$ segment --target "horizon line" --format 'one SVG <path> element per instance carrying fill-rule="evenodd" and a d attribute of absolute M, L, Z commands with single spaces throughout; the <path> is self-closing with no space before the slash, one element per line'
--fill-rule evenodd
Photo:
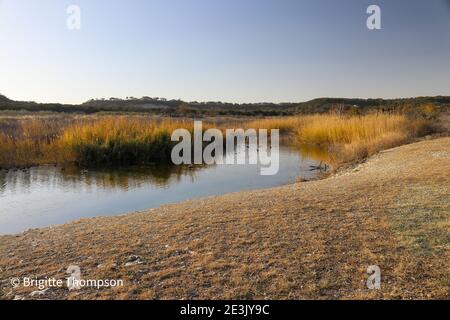
<path fill-rule="evenodd" d="M 181 98 L 172 98 L 144 96 L 138 97 L 129 96 L 125 97 L 116 97 L 112 96 L 107 98 L 102 97 L 89 99 L 79 103 L 55 102 L 41 102 L 34 100 L 17 100 L 6 95 L 0 92 L 0 95 L 11 101 L 16 102 L 43 104 L 79 105 L 92 101 L 114 101 L 110 99 L 116 99 L 120 101 L 124 101 L 141 100 L 145 98 L 163 101 L 178 101 L 188 103 L 197 103 L 201 104 L 212 103 L 217 103 L 241 105 L 250 104 L 286 104 L 307 103 L 315 100 L 326 99 L 358 100 L 406 100 L 424 98 L 450 98 L 450 94 L 427 95 L 409 96 L 402 96 L 393 98 L 387 97 L 348 97 L 326 96 L 318 97 L 306 100 L 292 101 L 283 101 L 275 102 L 267 101 L 245 102 L 235 102 L 216 100 L 185 100 Z"/>

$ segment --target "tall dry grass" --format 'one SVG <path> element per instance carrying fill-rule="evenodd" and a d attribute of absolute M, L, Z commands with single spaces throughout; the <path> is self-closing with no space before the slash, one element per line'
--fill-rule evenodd
<path fill-rule="evenodd" d="M 24 167 L 54 162 L 54 148 L 53 144 L 62 130 L 64 121 L 57 121 L 50 119 L 27 118 L 19 121 L 15 120 L 0 123 L 0 167 Z"/>
<path fill-rule="evenodd" d="M 165 120 L 136 116 L 104 116 L 78 119 L 52 119 L 30 118 L 16 122 L 0 123 L 0 167 L 12 167 L 73 162 L 82 165 L 123 165 L 168 162 L 173 144 L 170 138 L 173 131 L 178 128 L 184 128 L 193 131 L 193 121 Z M 310 153 L 315 145 L 320 148 L 320 153 L 328 155 L 323 160 L 336 165 L 368 156 L 381 150 L 403 144 L 427 133 L 427 122 L 423 120 L 414 120 L 401 115 L 377 113 L 363 116 L 315 115 L 267 119 L 251 121 L 246 124 L 240 123 L 239 127 L 273 129 L 280 129 L 284 136 L 289 136 Z M 204 124 L 203 129 L 208 129 L 214 125 Z"/>
<path fill-rule="evenodd" d="M 336 115 L 320 116 L 311 117 L 305 126 L 298 129 L 297 136 L 300 143 L 305 144 L 314 144 L 328 147 L 336 162 L 346 162 L 366 157 L 375 153 L 381 150 L 404 144 L 421 135 L 426 132 L 427 126 L 426 122 L 422 120 L 412 120 L 403 115 L 378 113 L 361 116 L 348 117 Z"/>
<path fill-rule="evenodd" d="M 326 160 L 331 160 L 335 165 L 369 156 L 381 150 L 401 145 L 430 132 L 428 121 L 411 119 L 404 115 L 397 114 L 375 113 L 361 116 L 350 116 L 334 114 L 301 116 L 297 117 L 277 118 L 254 121 L 248 124 L 257 128 L 278 129 L 282 132 L 294 134 L 296 140 L 302 147 L 309 146 L 317 146 L 322 150 L 326 149 L 328 155 Z"/>
<path fill-rule="evenodd" d="M 178 128 L 184 128 L 191 129 L 192 125 L 184 122 L 168 120 L 158 121 L 142 118 L 134 117 L 106 117 L 90 123 L 83 123 L 70 126 L 63 133 L 56 143 L 66 157 L 66 161 L 74 160 L 76 162 L 83 165 L 100 164 L 137 164 L 153 162 L 165 162 L 169 160 L 172 147 L 174 143 L 171 140 L 171 135 L 174 130 Z"/>
<path fill-rule="evenodd" d="M 267 130 L 275 129 L 279 129 L 281 133 L 293 133 L 299 128 L 303 127 L 311 116 L 290 116 L 288 117 L 278 117 L 274 118 L 260 119 L 248 122 L 246 125 L 247 128 L 264 129 L 269 129 Z"/>
<path fill-rule="evenodd" d="M 61 119 L 53 120 L 39 118 L 16 121 L 0 124 L 0 168 L 21 167 L 44 164 L 66 163 L 70 162 L 85 165 L 117 164 L 122 165 L 142 164 L 152 162 L 166 162 L 169 158 L 173 143 L 170 138 L 173 131 L 178 128 L 193 130 L 192 122 L 165 120 L 158 120 L 146 117 L 130 116 L 110 117 L 98 117 L 78 119 L 67 121 Z"/>

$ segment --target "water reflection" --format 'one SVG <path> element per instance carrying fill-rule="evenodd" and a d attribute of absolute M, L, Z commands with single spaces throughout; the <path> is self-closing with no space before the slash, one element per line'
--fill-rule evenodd
<path fill-rule="evenodd" d="M 316 160 L 302 156 L 297 149 L 280 147 L 280 170 L 276 176 L 260 176 L 260 165 L 176 166 L 135 167 L 119 169 L 104 169 L 86 170 L 73 167 L 64 169 L 50 166 L 37 167 L 24 171 L 0 171 L 0 234 L 16 233 L 31 228 L 63 223 L 81 218 L 105 215 L 113 215 L 155 207 L 165 204 L 178 202 L 189 199 L 250 189 L 266 188 L 296 181 L 300 178 L 307 179 L 314 178 L 318 172 L 310 170 L 310 166 L 319 164 Z"/>
<path fill-rule="evenodd" d="M 82 185 L 86 187 L 92 187 L 112 190 L 117 189 L 126 190 L 140 188 L 147 183 L 161 188 L 168 187 L 171 183 L 179 181 L 184 177 L 188 177 L 195 182 L 196 173 L 203 168 L 199 166 L 192 167 L 163 165 L 165 166 L 150 166 L 118 168 L 97 168 L 89 170 L 76 167 L 71 167 L 61 168 L 50 166 L 45 166 L 37 167 L 25 170 L 18 170 L 0 171 L 0 196 L 7 191 L 11 193 L 26 192 L 33 188 L 40 185 L 50 187 L 57 187 L 67 189 L 77 189 Z"/>
<path fill-rule="evenodd" d="M 330 155 L 326 147 L 321 147 L 309 145 L 299 145 L 297 147 L 301 153 L 302 157 L 311 159 L 316 161 L 321 162 L 328 164 L 334 163 L 333 162 L 333 160 Z"/>

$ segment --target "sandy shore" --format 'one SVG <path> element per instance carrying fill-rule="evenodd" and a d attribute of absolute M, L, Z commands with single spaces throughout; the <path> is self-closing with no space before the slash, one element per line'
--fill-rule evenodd
<path fill-rule="evenodd" d="M 0 237 L 0 299 L 153 299 L 274 299 L 425 298 L 448 298 L 450 281 L 450 137 L 416 143 L 385 151 L 352 169 L 345 170 L 328 179 L 285 186 L 266 190 L 243 192 L 191 201 L 118 217 L 86 219 L 60 226 L 28 231 L 20 235 Z M 13 287 L 10 279 L 29 277 L 65 279 L 68 265 L 80 266 L 83 279 L 122 279 L 125 285 L 114 288 L 88 288 L 70 291 L 64 286 L 36 293 L 37 288 Z M 366 288 L 367 268 L 372 265 L 380 266 L 382 278 L 380 291 Z"/>

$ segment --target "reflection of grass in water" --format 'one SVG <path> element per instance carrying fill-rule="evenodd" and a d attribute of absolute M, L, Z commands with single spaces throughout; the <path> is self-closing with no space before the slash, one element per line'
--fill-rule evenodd
<path fill-rule="evenodd" d="M 145 184 L 150 184 L 164 187 L 169 185 L 172 180 L 178 181 L 184 176 L 188 176 L 195 180 L 196 173 L 205 166 L 196 166 L 189 168 L 185 166 L 159 165 L 149 167 L 145 166 L 137 167 L 111 168 L 99 169 L 84 171 L 76 167 L 70 167 L 61 172 L 61 176 L 67 181 L 71 181 L 75 183 L 82 181 L 87 184 L 104 188 L 114 188 L 127 189 L 140 187 Z"/>
<path fill-rule="evenodd" d="M 330 164 L 332 159 L 331 160 L 330 154 L 327 149 L 326 147 L 320 146 L 308 145 L 300 144 L 298 147 L 302 156 L 306 158 L 308 158 L 320 162 L 322 161 L 328 164 Z"/>
<path fill-rule="evenodd" d="M 412 185 L 397 198 L 398 207 L 391 210 L 389 217 L 391 225 L 402 243 L 407 247 L 413 250 L 417 254 L 425 254 L 442 253 L 450 249 L 450 215 L 449 192 L 448 188 L 444 186 L 420 185 Z"/>
<path fill-rule="evenodd" d="M 105 189 L 122 189 L 127 190 L 133 188 L 138 188 L 144 185 L 155 185 L 161 187 L 166 187 L 173 181 L 178 181 L 183 177 L 187 176 L 194 180 L 198 171 L 206 166 L 192 166 L 194 167 L 180 166 L 161 165 L 159 166 L 145 167 L 101 168 L 84 170 L 74 166 L 70 166 L 63 169 L 51 167 L 44 167 L 34 168 L 24 171 L 0 171 L 0 195 L 6 190 L 6 185 L 10 188 L 28 188 L 37 181 L 41 184 L 59 184 L 71 187 L 75 187 L 80 183 L 90 186 L 99 187 Z"/>

